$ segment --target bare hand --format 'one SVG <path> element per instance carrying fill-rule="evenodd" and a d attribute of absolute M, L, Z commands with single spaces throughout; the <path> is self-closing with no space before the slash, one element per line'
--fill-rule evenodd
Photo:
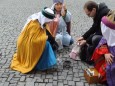
<path fill-rule="evenodd" d="M 62 11 L 61 10 L 61 15 L 64 16 L 66 15 L 66 9 L 67 11 L 66 6 L 67 5 L 63 4 Z"/>
<path fill-rule="evenodd" d="M 80 41 L 85 39 L 83 37 L 79 37 L 78 39 L 77 37 L 77 41 Z"/>
<path fill-rule="evenodd" d="M 66 10 L 66 6 L 64 2 L 63 6 L 64 10 Z"/>
<path fill-rule="evenodd" d="M 101 79 L 102 77 L 100 73 L 98 73 L 98 78 Z"/>
<path fill-rule="evenodd" d="M 107 63 L 108 64 L 112 64 L 113 60 L 112 58 L 115 57 L 110 53 L 106 54 L 105 55 L 105 59 Z"/>
<path fill-rule="evenodd" d="M 80 44 L 78 45 L 82 45 L 86 44 L 86 40 L 82 40 L 77 42 Z"/>

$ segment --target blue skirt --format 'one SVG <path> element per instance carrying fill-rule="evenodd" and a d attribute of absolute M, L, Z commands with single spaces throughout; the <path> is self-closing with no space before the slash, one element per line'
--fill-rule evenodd
<path fill-rule="evenodd" d="M 53 65 L 55 65 L 57 63 L 56 56 L 49 42 L 47 41 L 46 40 L 46 45 L 43 53 L 42 54 L 41 58 L 40 59 L 35 67 L 36 72 L 38 70 L 45 70 L 53 67 Z"/>

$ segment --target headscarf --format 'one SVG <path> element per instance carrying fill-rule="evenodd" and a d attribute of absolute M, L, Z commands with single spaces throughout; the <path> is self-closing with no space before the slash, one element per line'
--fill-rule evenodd
<path fill-rule="evenodd" d="M 53 0 L 53 3 L 60 3 L 58 2 L 62 3 L 65 1 L 63 0 Z"/>
<path fill-rule="evenodd" d="M 24 27 L 32 20 L 38 19 L 39 23 L 40 23 L 42 28 L 44 28 L 44 26 L 43 25 L 47 22 L 49 22 L 53 20 L 55 16 L 53 10 L 52 10 L 49 8 L 45 7 L 42 11 L 34 14 L 29 17 L 28 18 L 26 23 Z"/>
<path fill-rule="evenodd" d="M 64 1 L 65 0 L 53 0 L 53 4 L 51 8 L 53 11 L 54 9 L 55 4 L 60 3 L 62 3 L 63 5 Z"/>

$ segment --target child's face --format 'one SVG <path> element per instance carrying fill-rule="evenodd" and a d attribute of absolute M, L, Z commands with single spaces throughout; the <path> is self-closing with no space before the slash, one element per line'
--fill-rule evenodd
<path fill-rule="evenodd" d="M 63 4 L 59 2 L 60 3 L 56 3 L 55 6 L 56 11 L 61 11 Z"/>

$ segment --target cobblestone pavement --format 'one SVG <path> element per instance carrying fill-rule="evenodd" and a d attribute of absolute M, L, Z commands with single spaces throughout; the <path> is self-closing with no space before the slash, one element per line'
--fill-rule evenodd
<path fill-rule="evenodd" d="M 0 53 L 2 53 L 2 55 L 0 57 L 0 86 L 89 86 L 88 83 L 85 80 L 83 73 L 83 69 L 89 67 L 91 67 L 90 66 L 80 61 L 74 61 L 70 59 L 68 54 L 73 46 L 73 45 L 58 52 L 57 56 L 63 59 L 63 61 L 66 60 L 70 60 L 72 64 L 71 63 L 71 67 L 67 69 L 63 68 L 63 67 L 62 63 L 58 64 L 55 69 L 44 71 L 32 72 L 28 74 L 21 74 L 20 72 L 14 71 L 9 68 L 9 66 L 11 62 L 12 56 L 14 53 L 16 49 L 16 41 L 19 34 L 28 16 L 41 10 L 44 6 L 48 6 L 48 7 L 52 5 L 52 0 L 0 0 Z M 88 0 L 65 0 L 68 9 L 72 14 L 72 33 L 71 33 L 74 39 L 76 39 L 76 37 L 81 35 L 90 27 L 91 23 L 92 20 L 85 15 L 83 9 L 83 7 L 84 3 Z M 98 2 L 100 2 L 104 1 L 111 9 L 115 9 L 115 1 L 113 0 L 94 0 Z M 92 84 L 91 86 L 101 86 L 103 85 L 97 84 Z"/>

